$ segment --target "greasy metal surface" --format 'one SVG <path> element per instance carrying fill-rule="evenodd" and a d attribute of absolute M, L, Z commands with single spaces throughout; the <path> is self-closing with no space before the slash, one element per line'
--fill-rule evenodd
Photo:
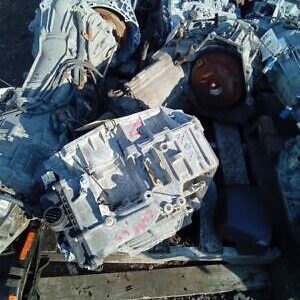
<path fill-rule="evenodd" d="M 111 25 L 113 26 L 113 32 L 116 38 L 121 45 L 123 45 L 126 41 L 127 34 L 126 29 L 126 25 L 123 19 L 114 12 L 111 11 L 107 9 L 101 8 L 95 8 L 95 11 L 99 13 L 101 17 Z"/>
<path fill-rule="evenodd" d="M 244 80 L 242 70 L 241 62 L 237 57 L 230 53 L 221 49 L 216 49 L 203 53 L 194 64 L 191 74 L 191 81 L 192 87 L 201 102 L 211 107 L 218 108 L 228 107 L 240 101 L 244 95 Z"/>

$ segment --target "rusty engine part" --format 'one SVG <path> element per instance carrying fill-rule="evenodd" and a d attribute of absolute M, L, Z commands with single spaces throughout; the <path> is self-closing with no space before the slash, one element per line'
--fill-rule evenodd
<path fill-rule="evenodd" d="M 97 12 L 101 17 L 103 19 L 112 27 L 115 38 L 120 44 L 119 50 L 116 54 L 115 60 L 118 65 L 123 63 L 127 61 L 128 59 L 136 50 L 139 47 L 140 43 L 141 34 L 139 24 L 136 18 L 135 11 L 134 12 L 136 3 L 130 0 L 120 0 L 116 1 L 112 0 L 82 0 L 85 2 Z"/>
<path fill-rule="evenodd" d="M 114 12 L 108 9 L 97 7 L 99 8 L 95 8 L 95 11 L 106 21 L 113 27 L 113 32 L 116 39 L 120 45 L 121 47 L 125 44 L 127 35 L 126 28 L 126 24 L 121 16 L 118 15 Z"/>
<path fill-rule="evenodd" d="M 192 88 L 199 99 L 203 104 L 216 108 L 225 108 L 235 104 L 241 100 L 245 95 L 244 79 L 241 60 L 233 54 L 223 49 L 214 49 L 201 54 L 200 56 L 193 66 L 190 79 Z"/>
<path fill-rule="evenodd" d="M 245 22 L 232 20 L 225 17 L 220 19 L 220 25 L 207 35 L 204 31 L 209 28 L 196 27 L 187 32 L 182 39 L 167 42 L 166 46 L 151 56 L 149 65 L 121 88 L 123 94 L 117 93 L 113 94 L 133 97 L 144 102 L 151 108 L 161 105 L 173 108 L 180 108 L 185 109 L 188 105 L 181 99 L 188 99 L 198 111 L 202 111 L 205 104 L 209 109 L 222 108 L 229 108 L 240 102 L 244 104 L 253 104 L 252 91 L 258 62 L 259 40 L 252 26 Z"/>

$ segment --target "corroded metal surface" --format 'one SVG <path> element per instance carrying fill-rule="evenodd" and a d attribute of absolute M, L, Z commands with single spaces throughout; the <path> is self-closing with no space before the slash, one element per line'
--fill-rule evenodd
<path fill-rule="evenodd" d="M 113 31 L 118 41 L 121 45 L 125 43 L 127 35 L 126 29 L 126 25 L 124 21 L 125 20 L 122 20 L 121 16 L 119 16 L 115 13 L 107 9 L 101 8 L 95 8 L 95 9 L 101 16 L 101 17 L 111 25 L 113 26 Z"/>
<path fill-rule="evenodd" d="M 191 83 L 194 91 L 199 98 L 200 101 L 209 106 L 215 107 L 217 108 L 228 107 L 240 101 L 244 95 L 244 80 L 242 70 L 241 62 L 237 57 L 230 53 L 221 49 L 215 49 L 208 52 L 202 53 L 194 65 L 191 74 Z"/>

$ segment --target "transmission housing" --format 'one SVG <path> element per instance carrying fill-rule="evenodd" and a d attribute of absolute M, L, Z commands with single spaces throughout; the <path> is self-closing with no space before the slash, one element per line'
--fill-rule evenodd
<path fill-rule="evenodd" d="M 147 250 L 173 235 L 181 228 L 191 223 L 191 214 L 198 209 L 218 166 L 218 160 L 203 133 L 203 128 L 199 120 L 180 111 L 163 108 L 155 108 L 120 119 L 106 121 L 94 130 L 67 145 L 58 153 L 49 159 L 45 164 L 48 171 L 43 177 L 44 182 L 49 191 L 41 199 L 44 209 L 44 218 L 50 228 L 58 233 L 61 247 L 70 259 L 73 254 L 81 267 L 96 269 L 103 263 L 103 259 L 113 253 L 120 252 L 134 255 Z"/>

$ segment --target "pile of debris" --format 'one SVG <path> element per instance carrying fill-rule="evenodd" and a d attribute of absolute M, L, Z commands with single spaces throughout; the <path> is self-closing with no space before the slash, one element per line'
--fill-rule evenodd
<path fill-rule="evenodd" d="M 33 55 L 35 60 L 22 87 L 2 89 L 0 95 L 1 120 L 0 125 L 0 251 L 4 252 L 25 229 L 33 218 L 56 233 L 58 247 L 68 261 L 76 261 L 81 268 L 100 271 L 105 258 L 117 253 L 126 253 L 134 256 L 146 252 L 149 258 L 155 258 L 154 250 L 167 243 L 170 248 L 166 258 L 174 260 L 172 243 L 181 248 L 186 257 L 208 257 L 231 262 L 256 256 L 261 258 L 261 263 L 269 263 L 279 255 L 272 242 L 273 223 L 269 200 L 276 196 L 282 198 L 294 243 L 300 245 L 300 140 L 298 132 L 300 125 L 300 3 L 296 0 L 262 0 L 256 1 L 204 0 L 42 0 L 29 29 L 34 33 Z M 177 232 L 192 223 L 192 216 L 199 216 L 200 232 L 196 238 L 184 236 L 190 242 L 178 242 Z M 280 194 L 271 189 L 273 182 L 279 183 Z"/>

